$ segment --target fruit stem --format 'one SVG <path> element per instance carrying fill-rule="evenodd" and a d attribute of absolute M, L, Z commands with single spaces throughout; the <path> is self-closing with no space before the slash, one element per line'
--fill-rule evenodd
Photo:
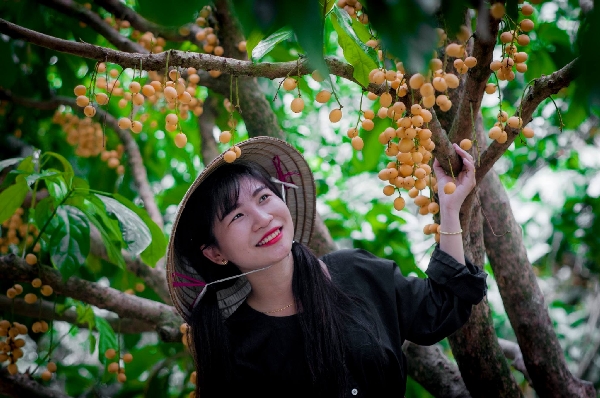
<path fill-rule="evenodd" d="M 456 182 L 456 181 L 453 171 L 451 162 L 449 158 L 448 157 L 448 161 L 451 174 L 452 177 L 454 182 Z"/>
<path fill-rule="evenodd" d="M 340 101 L 334 88 L 333 79 L 332 81 L 331 75 L 329 75 L 329 79 L 331 87 L 331 90 L 339 106 L 339 110 L 340 109 L 344 108 Z M 362 100 L 362 94 L 361 96 L 361 102 Z"/>
<path fill-rule="evenodd" d="M 473 141 L 475 144 L 475 148 L 477 152 L 478 167 L 479 165 L 480 167 L 480 154 L 477 137 L 473 111 L 473 105 L 471 101 L 470 103 L 470 108 L 471 118 L 473 133 Z"/>
<path fill-rule="evenodd" d="M 54 348 L 56 348 L 65 337 L 71 334 L 72 330 L 76 327 L 76 324 L 72 324 L 72 325 L 68 331 L 58 340 L 54 346 L 52 344 L 52 337 L 53 335 L 51 331 L 51 338 L 49 347 L 48 352 L 40 362 L 42 363 L 46 361 L 51 355 Z M 36 368 L 29 374 L 35 374 L 35 373 L 40 366 L 40 364 L 37 364 Z"/>

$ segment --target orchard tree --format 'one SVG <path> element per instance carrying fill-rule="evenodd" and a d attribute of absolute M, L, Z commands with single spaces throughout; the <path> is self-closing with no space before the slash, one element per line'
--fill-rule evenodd
<path fill-rule="evenodd" d="M 413 256 L 407 236 L 395 230 L 415 213 L 430 219 L 423 230 L 432 244 L 438 237 L 439 208 L 435 192 L 440 188 L 451 194 L 454 184 L 438 187 L 430 166 L 435 158 L 454 176 L 462 166 L 451 144 L 458 143 L 476 157 L 477 188 L 462 206 L 461 215 L 465 253 L 479 265 L 488 261 L 515 338 L 505 339 L 497 331 L 487 299 L 475 307 L 468 323 L 441 346 L 424 347 L 405 343 L 411 381 L 406 396 L 469 397 L 515 397 L 535 393 L 542 397 L 596 397 L 594 385 L 569 368 L 506 192 L 495 166 L 505 153 L 512 163 L 526 168 L 527 159 L 546 161 L 537 141 L 546 143 L 546 133 L 528 123 L 543 114 L 561 132 L 596 120 L 588 104 L 597 105 L 594 42 L 599 25 L 592 1 L 561 1 L 542 3 L 455 1 L 433 5 L 414 0 L 359 2 L 355 0 L 293 2 L 248 0 L 204 2 L 141 0 L 136 1 L 14 0 L 0 4 L 0 55 L 4 61 L 0 81 L 0 119 L 2 123 L 0 207 L 0 309 L 0 394 L 17 397 L 116 396 L 183 396 L 190 392 L 196 376 L 186 346 L 188 328 L 174 310 L 167 290 L 164 260 L 166 241 L 177 204 L 201 168 L 224 150 L 227 161 L 235 161 L 241 152 L 235 144 L 245 138 L 266 135 L 287 140 L 303 150 L 314 170 L 323 214 L 318 217 L 310 248 L 319 256 L 349 243 L 396 259 L 404 272 L 424 275 Z M 341 179 L 369 175 L 382 193 L 354 224 L 357 211 L 341 198 L 325 199 Z M 376 240 L 365 238 L 365 227 L 376 233 Z M 525 160 L 516 158 L 516 148 L 525 150 Z M 557 19 L 548 23 L 547 12 Z"/>

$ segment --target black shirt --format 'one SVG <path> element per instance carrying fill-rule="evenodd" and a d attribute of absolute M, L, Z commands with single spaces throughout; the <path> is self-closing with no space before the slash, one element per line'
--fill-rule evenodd
<path fill-rule="evenodd" d="M 423 345 L 431 345 L 452 334 L 466 322 L 470 314 L 472 305 L 478 303 L 486 293 L 485 273 L 467 261 L 466 267 L 436 247 L 426 273 L 430 278 L 402 277 L 399 267 L 392 261 L 376 257 L 363 250 L 342 250 L 326 255 L 322 259 L 328 267 L 333 283 L 347 293 L 361 298 L 370 310 L 371 322 L 375 322 L 385 355 L 382 363 L 377 360 L 368 336 L 364 331 L 353 328 L 345 331 L 349 342 L 346 367 L 350 371 L 347 397 L 402 397 L 406 388 L 406 359 L 401 348 L 404 339 Z M 303 339 L 297 315 L 279 317 L 269 316 L 253 309 L 244 302 L 227 320 L 234 360 L 233 382 L 223 388 L 224 396 L 297 397 L 313 397 L 314 393 L 304 352 Z"/>

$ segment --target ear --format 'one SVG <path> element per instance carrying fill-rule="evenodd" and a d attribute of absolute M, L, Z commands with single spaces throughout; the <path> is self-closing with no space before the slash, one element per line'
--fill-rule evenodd
<path fill-rule="evenodd" d="M 215 263 L 220 265 L 225 258 L 222 255 L 219 249 L 213 245 L 203 248 L 202 252 L 206 258 Z"/>

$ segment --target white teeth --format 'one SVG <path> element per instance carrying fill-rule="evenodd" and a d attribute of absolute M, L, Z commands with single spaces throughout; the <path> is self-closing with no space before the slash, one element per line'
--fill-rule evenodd
<path fill-rule="evenodd" d="M 274 232 L 266 237 L 258 243 L 258 246 L 261 246 L 267 243 L 273 239 L 280 234 L 281 230 L 279 229 Z"/>

